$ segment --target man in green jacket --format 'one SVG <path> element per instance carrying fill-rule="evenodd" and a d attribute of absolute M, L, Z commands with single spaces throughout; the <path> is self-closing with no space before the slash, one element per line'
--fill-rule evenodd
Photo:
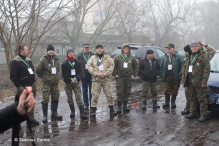
<path fill-rule="evenodd" d="M 208 108 L 208 103 L 206 97 L 206 92 L 207 82 L 209 77 L 210 71 L 210 64 L 209 60 L 204 52 L 200 51 L 198 48 L 198 44 L 197 42 L 193 42 L 190 46 L 192 52 L 190 56 L 189 54 L 189 59 L 186 59 L 183 67 L 182 80 L 182 84 L 184 87 L 188 87 L 189 96 L 190 104 L 190 114 L 186 116 L 185 117 L 185 118 L 190 119 L 195 118 L 197 113 L 198 103 L 200 104 L 200 116 L 199 121 L 203 123 L 206 119 L 208 114 L 207 112 Z"/>
<path fill-rule="evenodd" d="M 127 44 L 123 44 L 121 48 L 121 54 L 116 55 L 113 59 L 115 65 L 114 70 L 112 75 L 115 76 L 116 80 L 117 98 L 118 109 L 117 113 L 121 113 L 121 108 L 123 103 L 123 112 L 129 112 L 129 110 L 127 107 L 127 105 L 128 101 L 132 86 L 132 78 L 133 80 L 135 76 L 137 76 L 139 70 L 139 66 L 136 59 L 130 53 L 130 49 L 128 45 Z"/>
<path fill-rule="evenodd" d="M 165 107 L 169 107 L 170 98 L 170 94 L 172 95 L 171 98 L 171 108 L 175 108 L 176 106 L 175 102 L 178 91 L 180 84 L 180 80 L 179 73 L 181 72 L 183 64 L 184 61 L 182 56 L 176 52 L 175 51 L 174 44 L 170 43 L 164 48 L 167 48 L 167 52 L 161 62 L 160 75 L 163 82 L 165 82 L 164 95 L 165 93 L 165 102 L 163 105 L 164 109 Z"/>
<path fill-rule="evenodd" d="M 41 103 L 42 104 L 43 118 L 43 122 L 46 123 L 47 121 L 47 113 L 48 109 L 49 97 L 51 94 L 51 118 L 54 119 L 62 119 L 62 116 L 59 116 L 57 113 L 58 103 L 59 99 L 59 95 L 60 95 L 58 86 L 59 80 L 58 74 L 59 72 L 59 65 L 58 58 L 54 53 L 54 47 L 51 45 L 50 44 L 47 48 L 47 54 L 41 57 L 40 61 L 37 66 L 36 68 L 36 72 L 40 79 L 41 77 L 42 81 L 42 86 L 41 86 L 43 94 L 43 99 Z"/>

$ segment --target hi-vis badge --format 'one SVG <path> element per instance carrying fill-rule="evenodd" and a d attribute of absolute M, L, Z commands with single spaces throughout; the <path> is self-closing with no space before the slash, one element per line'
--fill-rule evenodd
<path fill-rule="evenodd" d="M 130 59 L 128 62 L 131 63 Z"/>
<path fill-rule="evenodd" d="M 51 67 L 51 64 L 48 64 L 49 67 Z"/>
<path fill-rule="evenodd" d="M 196 66 L 199 66 L 199 63 L 197 63 Z"/>

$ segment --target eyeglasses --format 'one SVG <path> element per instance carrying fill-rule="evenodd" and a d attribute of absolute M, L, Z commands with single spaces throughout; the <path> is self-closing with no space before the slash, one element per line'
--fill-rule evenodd
<path fill-rule="evenodd" d="M 199 47 L 197 46 L 192 46 L 192 48 Z"/>

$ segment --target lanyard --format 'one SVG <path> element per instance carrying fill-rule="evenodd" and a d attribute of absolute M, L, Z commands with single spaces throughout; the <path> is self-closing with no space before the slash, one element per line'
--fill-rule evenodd
<path fill-rule="evenodd" d="M 125 61 L 126 61 L 125 57 L 121 54 L 120 54 Z M 128 58 L 128 57 L 127 56 L 127 58 Z"/>
<path fill-rule="evenodd" d="M 191 54 L 190 61 L 191 59 L 191 63 L 192 65 L 194 61 L 198 54 L 197 53 L 193 59 L 192 60 L 192 56 Z"/>
<path fill-rule="evenodd" d="M 29 64 L 25 61 L 18 55 L 17 54 L 18 58 L 20 58 L 29 68 Z"/>
<path fill-rule="evenodd" d="M 72 69 L 75 64 L 75 62 L 74 60 L 72 64 L 70 61 L 68 61 L 69 63 L 72 67 Z"/>
<path fill-rule="evenodd" d="M 83 56 L 86 61 L 88 61 L 90 58 L 90 52 L 88 57 L 87 60 L 85 56 L 83 52 Z"/>
<path fill-rule="evenodd" d="M 98 57 L 100 56 L 97 56 L 100 62 L 101 64 L 102 62 L 102 60 Z"/>

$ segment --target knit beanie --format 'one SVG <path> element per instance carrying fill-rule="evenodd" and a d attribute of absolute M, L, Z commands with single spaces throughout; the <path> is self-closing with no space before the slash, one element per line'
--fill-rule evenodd
<path fill-rule="evenodd" d="M 54 52 L 54 47 L 52 45 L 48 45 L 47 49 L 47 53 L 49 50 L 53 50 Z"/>

